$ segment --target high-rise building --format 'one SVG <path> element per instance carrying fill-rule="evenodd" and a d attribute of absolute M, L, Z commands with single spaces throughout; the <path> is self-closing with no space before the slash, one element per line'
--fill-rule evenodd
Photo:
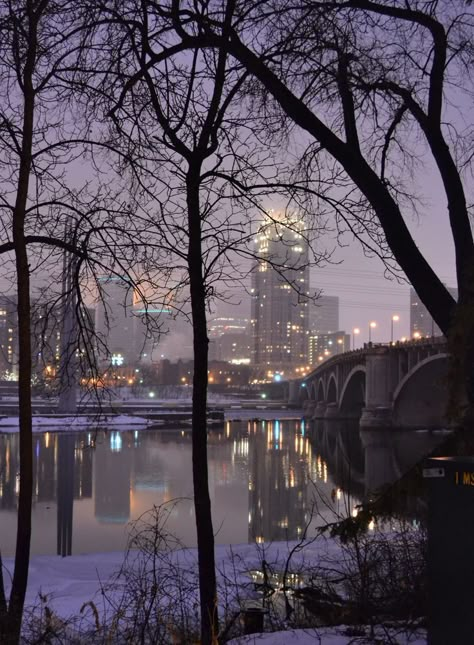
<path fill-rule="evenodd" d="M 17 302 L 15 296 L 2 295 L 0 298 L 0 378 L 5 378 L 16 372 L 16 366 L 18 350 L 17 319 Z"/>
<path fill-rule="evenodd" d="M 34 373 L 48 377 L 53 377 L 56 373 L 59 364 L 61 349 L 61 338 L 63 322 L 63 304 L 47 294 L 42 292 L 41 297 L 33 297 L 31 303 L 31 338 L 32 368 Z M 18 337 L 17 300 L 15 295 L 0 296 L 0 377 L 5 378 L 11 378 L 17 376 L 18 366 Z M 83 329 L 82 338 L 93 335 L 89 325 L 88 329 Z M 83 316 L 91 316 L 90 310 L 83 309 Z"/>
<path fill-rule="evenodd" d="M 209 347 L 209 360 L 234 361 L 250 363 L 252 350 L 252 340 L 249 330 L 249 318 L 241 316 L 234 315 L 216 316 L 209 321 L 208 329 L 210 342 Z"/>
<path fill-rule="evenodd" d="M 308 315 L 309 281 L 308 246 L 303 234 L 304 222 L 295 218 L 281 217 L 280 219 L 272 215 L 261 227 L 256 236 L 256 255 L 258 259 L 253 269 L 251 294 L 252 298 L 251 326 L 253 339 L 253 363 L 257 378 L 267 380 L 273 378 L 276 372 L 285 377 L 294 376 L 306 368 L 308 347 Z"/>
<path fill-rule="evenodd" d="M 339 330 L 339 296 L 334 296 L 322 295 L 309 305 L 309 326 L 310 334 L 324 334 L 333 333 Z"/>
<path fill-rule="evenodd" d="M 343 353 L 350 350 L 350 335 L 345 333 L 344 331 L 337 331 L 339 332 L 320 334 L 310 334 L 309 339 L 309 364 L 314 367 L 319 363 L 335 355 Z"/>
<path fill-rule="evenodd" d="M 134 341 L 133 289 L 129 280 L 125 277 L 111 275 L 99 278 L 100 288 L 100 296 L 96 311 L 96 330 L 99 341 L 98 352 L 103 360 L 110 361 L 112 365 L 119 367 L 135 361 L 136 347 Z"/>
<path fill-rule="evenodd" d="M 410 292 L 410 331 L 411 337 L 425 337 L 440 336 L 443 334 L 422 302 L 415 290 L 411 287 Z M 456 301 L 458 298 L 458 292 L 457 288 L 448 288 L 449 292 Z"/>

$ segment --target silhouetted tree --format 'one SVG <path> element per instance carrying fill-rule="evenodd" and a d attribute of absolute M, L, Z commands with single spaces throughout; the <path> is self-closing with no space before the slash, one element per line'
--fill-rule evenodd
<path fill-rule="evenodd" d="M 219 627 L 217 608 L 213 529 L 208 481 L 207 448 L 207 420 L 208 352 L 207 309 L 211 300 L 248 274 L 255 254 L 250 243 L 256 231 L 256 220 L 265 213 L 262 201 L 264 196 L 284 192 L 288 203 L 288 186 L 276 182 L 276 157 L 271 145 L 260 140 L 262 129 L 247 110 L 244 88 L 249 74 L 232 62 L 224 49 L 209 51 L 197 49 L 191 54 L 181 55 L 179 46 L 174 50 L 173 41 L 177 39 L 160 5 L 154 2 L 129 2 L 120 5 L 105 2 L 99 7 L 108 31 L 98 30 L 96 37 L 103 52 L 108 52 L 99 65 L 105 81 L 100 85 L 85 77 L 84 83 L 98 109 L 102 108 L 113 122 L 110 134 L 110 146 L 120 148 L 119 169 L 129 176 L 130 195 L 137 218 L 148 219 L 159 241 L 154 248 L 144 248 L 140 256 L 143 269 L 155 274 L 166 294 L 165 302 L 172 300 L 175 307 L 187 307 L 174 291 L 189 297 L 189 311 L 192 322 L 194 365 L 192 406 L 193 481 L 197 531 L 202 643 L 216 642 Z M 297 231 L 311 238 L 319 220 L 311 214 L 305 227 Z M 231 23 L 233 13 L 230 9 L 221 29 L 225 32 Z M 285 272 L 284 261 L 275 259 L 275 268 Z M 285 225 L 292 227 L 292 218 L 288 217 Z"/>
<path fill-rule="evenodd" d="M 336 176 L 335 187 L 347 189 L 347 209 L 356 190 L 366 202 L 366 217 L 359 207 L 357 225 L 371 228 L 375 217 L 394 257 L 450 343 L 457 385 L 466 391 L 471 413 L 474 408 L 474 245 L 464 177 L 472 161 L 472 122 L 464 126 L 472 91 L 472 50 L 473 16 L 464 3 L 416 1 L 401 6 L 398 2 L 362 0 L 283 2 L 228 1 L 202 5 L 197 10 L 192 3 L 173 1 L 162 8 L 179 36 L 181 48 L 223 48 L 258 81 L 252 92 L 261 110 L 274 117 L 279 110 L 285 132 L 292 122 L 312 139 L 304 155 L 309 184 Z M 406 223 L 414 209 L 412 174 L 416 169 L 416 158 L 422 153 L 438 171 L 447 201 L 446 215 L 449 220 L 455 251 L 459 299 L 456 303 L 415 242 Z M 232 9 L 234 18 L 223 33 L 224 16 Z M 461 116 L 455 115 L 458 98 Z"/>
<path fill-rule="evenodd" d="M 0 199 L 1 234 L 0 243 L 4 271 L 9 271 L 16 288 L 17 317 L 20 450 L 19 494 L 15 558 L 10 594 L 7 598 L 2 565 L 0 568 L 0 641 L 8 645 L 19 642 L 29 567 L 33 474 L 31 389 L 32 371 L 32 336 L 31 275 L 37 275 L 50 281 L 53 301 L 40 303 L 44 311 L 51 311 L 63 296 L 60 288 L 54 293 L 54 284 L 62 284 L 63 251 L 73 253 L 76 258 L 73 280 L 77 286 L 98 271 L 111 270 L 113 260 L 122 265 L 135 256 L 139 235 L 130 223 L 116 236 L 120 226 L 130 214 L 120 197 L 94 179 L 91 170 L 84 172 L 83 160 L 90 147 L 91 133 L 75 104 L 72 72 L 84 47 L 84 23 L 80 11 L 68 1 L 32 0 L 11 1 L 1 0 L 0 5 L 0 76 L 3 92 L 0 102 L 0 173 L 2 188 Z M 80 290 L 76 289 L 76 315 L 83 324 L 73 342 L 79 347 L 90 341 L 91 324 L 86 315 Z M 70 232 L 66 240 L 64 233 L 67 222 Z"/>

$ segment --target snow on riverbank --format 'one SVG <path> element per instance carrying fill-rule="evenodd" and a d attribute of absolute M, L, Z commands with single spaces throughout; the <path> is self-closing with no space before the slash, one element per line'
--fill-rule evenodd
<path fill-rule="evenodd" d="M 346 626 L 331 627 L 308 629 L 289 630 L 263 634 L 255 634 L 230 640 L 227 645 L 314 645 L 319 643 L 323 645 L 363 645 L 371 643 L 398 643 L 402 645 L 426 645 L 426 639 L 415 638 L 406 640 L 397 639 L 396 634 L 375 628 L 373 638 L 369 638 L 369 629 L 365 634 L 356 632 L 353 628 Z"/>
<path fill-rule="evenodd" d="M 107 593 L 119 593 L 120 580 L 117 576 L 124 562 L 124 553 L 112 552 L 69 556 L 65 558 L 54 556 L 36 556 L 31 560 L 27 599 L 27 606 L 39 606 L 38 593 L 45 597 L 47 606 L 59 617 L 65 619 L 80 615 L 83 604 L 92 602 L 99 609 L 105 605 L 101 589 L 108 589 Z M 253 570 L 261 570 L 263 560 L 270 565 L 273 571 L 283 571 L 289 553 L 296 543 L 275 543 L 266 545 L 247 544 L 229 547 L 216 546 L 216 563 L 220 588 L 219 597 L 221 602 L 229 602 L 229 589 L 232 596 L 237 593 L 241 600 L 247 598 L 247 605 L 258 606 L 261 599 L 256 597 L 253 583 L 249 573 Z M 234 645 L 285 645 L 289 643 L 300 645 L 317 642 L 327 645 L 348 645 L 354 643 L 386 642 L 387 635 L 391 643 L 418 645 L 424 645 L 426 641 L 423 634 L 414 636 L 401 632 L 397 633 L 391 628 L 388 632 L 380 627 L 375 629 L 375 640 L 368 638 L 370 629 L 339 626 L 284 631 L 240 637 L 229 641 Z M 291 561 L 293 570 L 315 566 L 319 563 L 340 557 L 340 549 L 336 542 L 330 539 L 318 539 L 300 551 L 295 550 Z M 179 570 L 195 581 L 194 590 L 195 598 L 187 598 L 193 605 L 197 600 L 197 553 L 195 549 L 178 549 L 170 554 L 167 563 L 175 573 Z M 11 557 L 3 562 L 7 570 L 11 574 L 13 563 Z M 131 552 L 130 561 L 132 565 L 137 552 Z M 6 571 L 4 577 L 8 585 L 9 576 Z M 108 586 L 113 579 L 113 587 Z"/>
<path fill-rule="evenodd" d="M 151 421 L 142 417 L 130 415 L 95 415 L 91 416 L 72 416 L 68 417 L 60 416 L 32 416 L 33 432 L 44 432 L 45 430 L 60 431 L 67 431 L 84 428 L 104 426 L 111 427 L 144 427 L 151 425 Z M 0 432 L 18 432 L 19 428 L 19 421 L 18 417 L 5 417 L 0 419 Z"/>

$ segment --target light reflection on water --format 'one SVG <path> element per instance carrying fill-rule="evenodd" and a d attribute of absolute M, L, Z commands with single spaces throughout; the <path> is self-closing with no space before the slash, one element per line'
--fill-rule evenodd
<path fill-rule="evenodd" d="M 359 434 L 356 422 L 318 422 L 310 424 L 292 420 L 226 422 L 223 428 L 209 432 L 209 482 L 217 544 L 294 539 L 302 535 L 307 527 L 309 536 L 318 524 L 351 514 L 370 488 L 377 488 L 398 477 L 418 459 L 428 452 L 440 438 L 426 433 L 405 433 L 401 442 L 393 431 L 389 435 L 379 430 Z M 167 528 L 188 546 L 195 545 L 194 512 L 192 502 L 191 436 L 189 431 L 161 431 L 122 431 L 38 434 L 34 436 L 34 487 L 32 552 L 36 554 L 62 554 L 120 550 L 125 548 L 128 524 L 152 507 L 179 498 L 180 502 L 173 506 Z M 12 555 L 14 550 L 18 488 L 18 454 L 19 438 L 17 434 L 0 434 L 0 548 L 3 555 Z"/>

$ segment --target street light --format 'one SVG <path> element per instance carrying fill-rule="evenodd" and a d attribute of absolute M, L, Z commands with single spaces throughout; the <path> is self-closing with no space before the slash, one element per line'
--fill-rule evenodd
<path fill-rule="evenodd" d="M 360 334 L 360 329 L 356 327 L 356 328 L 353 329 L 352 342 L 352 348 L 354 351 L 355 347 L 355 337 Z"/>
<path fill-rule="evenodd" d="M 374 330 L 377 326 L 377 324 L 375 321 L 371 321 L 369 324 L 369 343 L 371 343 L 371 334 L 373 328 Z"/>
<path fill-rule="evenodd" d="M 398 322 L 400 319 L 399 315 L 396 314 L 392 316 L 391 321 L 391 344 L 393 344 L 393 340 L 394 322 Z"/>

